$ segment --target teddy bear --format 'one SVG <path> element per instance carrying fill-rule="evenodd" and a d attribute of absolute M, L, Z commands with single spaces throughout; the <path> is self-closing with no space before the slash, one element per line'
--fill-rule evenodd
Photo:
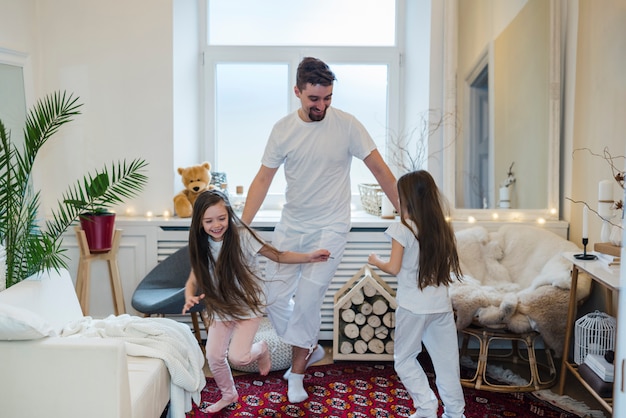
<path fill-rule="evenodd" d="M 181 180 L 185 189 L 175 195 L 173 199 L 175 212 L 180 218 L 187 218 L 192 216 L 192 212 L 193 206 L 199 194 L 208 190 L 215 189 L 214 185 L 210 184 L 212 176 L 210 171 L 211 165 L 206 161 L 201 164 L 188 167 L 181 167 L 176 170 L 181 176 Z"/>

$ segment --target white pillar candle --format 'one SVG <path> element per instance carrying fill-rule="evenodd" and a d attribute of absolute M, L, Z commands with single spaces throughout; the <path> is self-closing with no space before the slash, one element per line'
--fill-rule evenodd
<path fill-rule="evenodd" d="M 582 226 L 582 238 L 588 238 L 588 208 L 585 204 L 583 207 Z"/>
<path fill-rule="evenodd" d="M 608 200 L 613 201 L 613 182 L 609 180 L 603 180 L 599 182 L 599 190 L 598 199 L 599 201 L 603 201 Z"/>
<path fill-rule="evenodd" d="M 502 208 L 510 208 L 510 192 L 508 187 L 500 187 L 499 192 L 500 203 L 499 207 Z"/>
<path fill-rule="evenodd" d="M 389 198 L 385 195 L 382 196 L 381 218 L 386 219 L 391 219 L 395 218 L 395 214 L 394 211 L 395 209 Z"/>
<path fill-rule="evenodd" d="M 613 182 L 609 180 L 603 180 L 599 182 L 598 199 L 598 213 L 601 217 L 606 218 L 611 216 L 613 214 L 611 212 L 614 201 L 613 196 Z"/>

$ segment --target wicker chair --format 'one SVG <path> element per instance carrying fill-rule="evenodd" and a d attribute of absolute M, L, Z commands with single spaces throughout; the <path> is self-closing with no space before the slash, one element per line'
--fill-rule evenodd
<path fill-rule="evenodd" d="M 456 232 L 457 246 L 464 280 L 451 286 L 450 293 L 456 316 L 457 326 L 463 337 L 461 349 L 461 363 L 476 368 L 472 376 L 462 379 L 463 386 L 479 389 L 504 392 L 533 391 L 553 386 L 557 377 L 553 356 L 562 356 L 571 282 L 571 264 L 562 256 L 563 252 L 580 250 L 575 244 L 543 228 L 531 226 L 507 225 L 492 233 L 480 226 Z M 517 379 L 505 373 L 513 381 L 499 381 L 497 377 L 503 365 L 512 365 L 515 370 L 525 373 Z M 577 293 L 578 300 L 585 300 L 591 291 L 590 278 L 584 278 L 578 282 Z M 478 350 L 469 350 L 471 340 L 478 341 Z M 521 369 L 521 365 L 528 365 L 528 373 Z M 538 350 L 542 344 L 545 350 Z"/>

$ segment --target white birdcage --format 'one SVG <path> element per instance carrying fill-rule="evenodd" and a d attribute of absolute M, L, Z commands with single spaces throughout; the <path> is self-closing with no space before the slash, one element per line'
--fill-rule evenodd
<path fill-rule="evenodd" d="M 574 362 L 579 365 L 583 363 L 587 354 L 598 354 L 603 356 L 609 350 L 614 350 L 614 344 L 616 332 L 616 319 L 603 312 L 597 311 L 588 314 L 578 319 L 575 324 L 575 335 Z"/>

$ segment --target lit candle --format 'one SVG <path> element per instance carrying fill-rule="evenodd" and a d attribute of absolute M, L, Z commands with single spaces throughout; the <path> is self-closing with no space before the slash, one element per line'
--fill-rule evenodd
<path fill-rule="evenodd" d="M 582 227 L 582 237 L 583 239 L 588 238 L 588 208 L 585 204 L 583 207 Z"/>

